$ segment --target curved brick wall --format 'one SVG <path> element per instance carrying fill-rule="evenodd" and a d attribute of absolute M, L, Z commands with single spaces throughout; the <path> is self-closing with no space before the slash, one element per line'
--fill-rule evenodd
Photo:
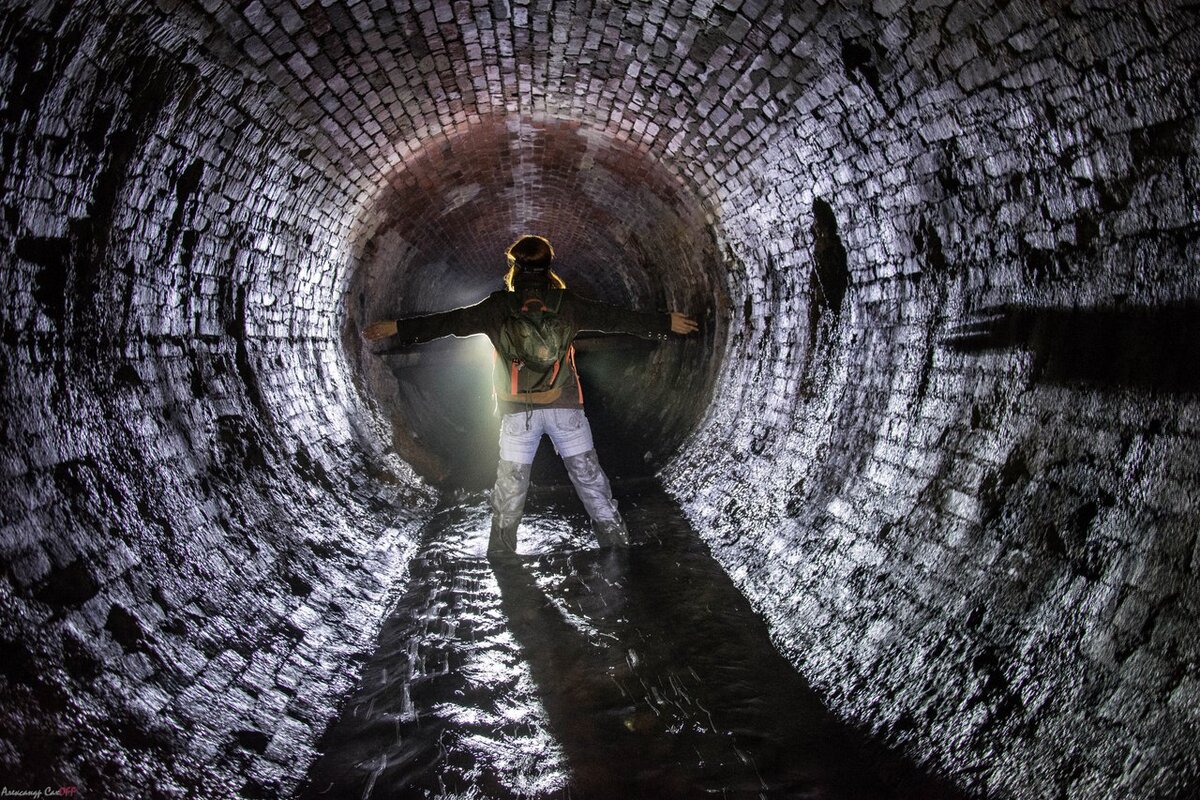
<path fill-rule="evenodd" d="M 454 248 L 442 273 L 485 278 L 484 258 L 512 239 L 505 202 L 492 213 L 466 190 L 485 166 L 425 173 L 429 195 L 445 201 L 444 231 L 410 253 L 396 213 L 437 148 L 482 146 L 496 126 L 518 129 L 506 152 L 535 168 L 495 165 L 556 200 L 539 208 L 535 191 L 511 194 L 579 249 L 622 261 L 611 282 L 578 283 L 611 300 L 685 304 L 706 316 L 705 351 L 670 356 L 683 366 L 709 355 L 714 394 L 674 407 L 699 424 L 661 472 L 715 552 L 771 623 L 779 645 L 837 709 L 975 787 L 1018 798 L 1182 798 L 1196 794 L 1200 693 L 1196 527 L 1197 313 L 1197 18 L 1189 6 L 954 2 L 560 4 L 160 2 L 10 4 L 0 24 L 3 291 L 2 719 L 0 757 L 7 786 L 62 780 L 104 795 L 274 796 L 291 790 L 373 630 L 434 492 L 395 453 L 386 399 L 357 348 L 358 288 L 397 293 L 397 310 L 427 310 L 420 247 Z M 619 191 L 589 197 L 587 214 L 565 200 L 588 179 Z M 633 242 L 650 252 L 685 254 L 657 273 Z M 458 246 L 454 208 L 481 226 Z M 579 143 L 618 155 L 607 168 L 579 154 Z M 592 224 L 635 212 L 647 228 Z M 374 271 L 391 257 L 403 267 L 389 278 Z"/>

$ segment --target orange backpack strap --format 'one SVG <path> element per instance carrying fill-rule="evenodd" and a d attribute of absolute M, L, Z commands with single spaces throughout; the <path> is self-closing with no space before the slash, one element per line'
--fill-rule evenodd
<path fill-rule="evenodd" d="M 516 402 L 535 405 L 545 405 L 553 402 L 561 396 L 562 391 L 561 387 L 540 391 L 521 391 L 519 387 L 519 375 L 520 363 L 510 361 L 509 384 L 507 393 L 501 388 L 504 384 L 498 384 L 496 380 L 492 380 L 492 393 L 496 412 L 499 413 L 499 403 L 502 399 L 507 402 Z M 493 349 L 493 369 L 497 369 L 501 358 L 500 353 Z M 560 364 L 556 362 L 552 379 L 557 376 Z"/>

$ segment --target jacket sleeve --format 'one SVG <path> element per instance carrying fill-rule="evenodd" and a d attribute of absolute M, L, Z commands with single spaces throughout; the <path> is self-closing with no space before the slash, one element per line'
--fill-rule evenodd
<path fill-rule="evenodd" d="M 640 312 L 590 300 L 571 294 L 570 298 L 575 315 L 575 321 L 579 331 L 597 331 L 611 333 L 623 333 L 649 339 L 667 339 L 670 333 L 670 315 L 666 313 Z"/>
<path fill-rule="evenodd" d="M 498 305 L 494 294 L 474 305 L 427 315 L 415 316 L 396 320 L 397 332 L 385 342 L 388 348 L 399 347 L 429 341 L 448 336 L 464 337 L 489 331 L 497 314 Z"/>

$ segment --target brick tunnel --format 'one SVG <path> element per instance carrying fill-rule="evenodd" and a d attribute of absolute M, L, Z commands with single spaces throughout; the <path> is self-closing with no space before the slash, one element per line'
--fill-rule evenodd
<path fill-rule="evenodd" d="M 498 287 L 506 245 L 525 231 L 549 235 L 569 286 L 609 304 L 693 313 L 700 334 L 656 344 L 603 337 L 581 356 L 593 425 L 618 484 L 655 484 L 695 538 L 772 649 L 842 724 L 968 797 L 1188 799 L 1200 795 L 1200 508 L 1200 304 L 1199 13 L 1195 3 L 941 0 L 620 2 L 328 0 L 8 2 L 0 18 L 0 145 L 3 258 L 0 592 L 0 781 L 6 792 L 60 787 L 84 797 L 287 797 L 303 792 L 338 720 L 407 587 L 438 564 L 430 524 L 459 499 L 477 497 L 495 463 L 495 423 L 474 372 L 488 357 L 468 338 L 380 357 L 359 339 L 365 321 L 465 306 Z M 503 609 L 546 587 L 502 577 Z M 571 784 L 508 788 L 511 796 L 550 796 Z M 763 786 L 723 796 L 812 796 Z M 481 559 L 472 581 L 495 580 Z"/>

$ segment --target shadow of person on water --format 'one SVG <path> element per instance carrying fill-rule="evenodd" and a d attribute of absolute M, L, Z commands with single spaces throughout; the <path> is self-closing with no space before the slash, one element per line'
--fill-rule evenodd
<path fill-rule="evenodd" d="M 672 499 L 660 490 L 643 491 L 623 505 L 636 545 L 628 551 L 597 550 L 493 561 L 504 617 L 528 665 L 553 734 L 562 747 L 570 770 L 569 796 L 587 798 L 812 797 L 866 800 L 889 798 L 959 798 L 960 794 L 838 723 L 772 643 L 765 625 L 710 554 Z"/>
<path fill-rule="evenodd" d="M 568 559 L 576 571 L 567 592 L 580 598 L 573 609 L 547 595 L 539 586 L 532 565 L 518 558 L 494 559 L 492 564 L 500 591 L 502 612 L 525 657 L 554 734 L 564 750 L 570 767 L 572 794 L 598 798 L 637 797 L 640 777 L 653 763 L 638 730 L 638 711 L 619 681 L 628 668 L 619 633 L 625 602 L 623 575 L 627 553 L 594 551 L 574 554 Z M 655 787 L 663 797 L 678 796 Z"/>

